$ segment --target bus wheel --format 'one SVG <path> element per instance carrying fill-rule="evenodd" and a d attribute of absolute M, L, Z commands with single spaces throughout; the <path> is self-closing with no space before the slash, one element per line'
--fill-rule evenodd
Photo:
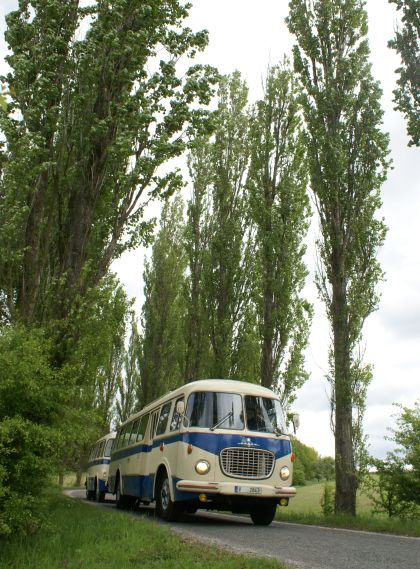
<path fill-rule="evenodd" d="M 252 520 L 255 525 L 270 525 L 273 520 L 274 519 L 277 507 L 277 505 L 275 502 L 273 503 L 257 505 L 250 510 L 250 516 Z"/>
<path fill-rule="evenodd" d="M 116 499 L 116 505 L 118 509 L 125 509 L 128 507 L 129 503 L 129 497 L 122 495 L 120 489 L 120 481 L 118 480 L 116 487 L 115 493 Z"/>
<path fill-rule="evenodd" d="M 168 476 L 165 470 L 160 478 L 158 484 L 156 502 L 157 513 L 163 520 L 168 521 L 175 521 L 179 516 L 181 512 L 180 504 L 173 502 L 170 495 L 170 485 Z"/>
<path fill-rule="evenodd" d="M 95 492 L 95 498 L 97 502 L 103 502 L 105 498 L 105 492 L 101 492 L 100 489 L 99 485 L 99 481 L 96 481 Z"/>

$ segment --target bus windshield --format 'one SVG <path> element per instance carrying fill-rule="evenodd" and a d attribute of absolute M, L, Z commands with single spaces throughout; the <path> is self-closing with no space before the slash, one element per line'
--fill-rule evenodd
<path fill-rule="evenodd" d="M 198 427 L 212 429 L 216 427 L 220 423 L 219 428 L 224 429 L 240 430 L 244 429 L 244 418 L 242 402 L 242 398 L 239 394 L 219 392 L 196 392 L 191 394 L 188 400 L 186 412 L 187 422 L 190 427 Z"/>
<path fill-rule="evenodd" d="M 248 430 L 281 434 L 287 433 L 283 414 L 280 402 L 278 400 L 257 396 L 246 396 L 245 397 L 245 406 Z"/>

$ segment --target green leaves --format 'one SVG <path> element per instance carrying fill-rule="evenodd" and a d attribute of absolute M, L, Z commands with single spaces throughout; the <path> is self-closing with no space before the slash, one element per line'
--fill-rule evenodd
<path fill-rule="evenodd" d="M 398 12 L 402 13 L 401 27 L 398 27 L 394 39 L 389 42 L 389 47 L 395 49 L 400 56 L 402 64 L 396 71 L 399 76 L 397 83 L 397 87 L 394 91 L 394 101 L 398 110 L 404 114 L 407 121 L 407 131 L 409 138 L 409 145 L 420 146 L 420 73 L 419 69 L 420 61 L 420 19 L 419 8 L 417 0 L 389 0 L 390 3 L 396 4 Z"/>

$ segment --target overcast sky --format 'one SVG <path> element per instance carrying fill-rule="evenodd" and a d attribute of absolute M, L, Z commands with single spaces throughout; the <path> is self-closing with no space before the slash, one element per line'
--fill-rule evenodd
<path fill-rule="evenodd" d="M 399 62 L 395 53 L 387 48 L 387 42 L 393 35 L 397 20 L 394 8 L 385 0 L 368 0 L 369 36 L 374 77 L 380 81 L 384 92 L 382 103 L 385 113 L 383 129 L 390 134 L 391 152 L 393 167 L 383 188 L 383 204 L 382 213 L 389 228 L 385 244 L 378 257 L 386 274 L 386 281 L 379 286 L 382 297 L 379 310 L 367 320 L 364 330 L 365 360 L 374 366 L 374 379 L 369 389 L 365 419 L 365 431 L 369 435 L 370 451 L 381 458 L 394 445 L 384 439 L 393 423 L 392 415 L 396 412 L 393 401 L 411 406 L 420 395 L 420 240 L 418 236 L 420 217 L 420 149 L 408 148 L 404 121 L 401 115 L 393 110 L 392 93 L 395 83 L 394 71 Z M 293 41 L 284 22 L 287 11 L 288 0 L 193 0 L 189 25 L 196 30 L 206 28 L 210 34 L 210 44 L 198 61 L 216 66 L 223 73 L 229 73 L 238 68 L 249 85 L 251 102 L 262 96 L 262 81 L 268 65 L 279 62 L 285 53 L 289 55 Z M 334 444 L 329 424 L 329 406 L 326 379 L 329 330 L 322 305 L 317 299 L 313 284 L 315 254 L 314 243 L 316 233 L 309 234 L 307 262 L 311 272 L 305 292 L 316 308 L 307 357 L 307 367 L 311 377 L 300 392 L 294 407 L 301 415 L 301 425 L 298 435 L 304 443 L 314 447 L 323 455 L 333 455 Z M 142 299 L 143 250 L 125 256 L 114 265 L 130 296 Z M 0 8 L 0 63 L 4 58 L 6 46 L 3 39 L 4 14 L 17 5 L 17 0 L 2 0 Z"/>

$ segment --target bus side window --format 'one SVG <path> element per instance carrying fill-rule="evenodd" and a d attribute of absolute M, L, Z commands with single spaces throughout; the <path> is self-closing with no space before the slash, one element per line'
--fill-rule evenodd
<path fill-rule="evenodd" d="M 99 457 L 103 457 L 104 454 L 105 440 L 101 442 L 99 448 L 98 455 Z"/>
<path fill-rule="evenodd" d="M 184 401 L 184 397 L 180 397 L 182 398 L 177 399 L 175 403 L 171 421 L 170 424 L 170 431 L 174 431 L 179 429 L 181 424 L 182 416 L 178 414 L 176 410 L 176 406 L 179 401 Z"/>
<path fill-rule="evenodd" d="M 108 439 L 106 442 L 105 448 L 104 451 L 104 456 L 107 458 L 109 458 L 111 454 L 113 442 L 116 440 L 114 439 Z"/>
<path fill-rule="evenodd" d="M 149 434 L 149 439 L 151 440 L 154 438 L 155 434 L 156 425 L 158 416 L 159 415 L 159 411 L 155 411 L 157 412 L 154 412 L 151 418 L 151 424 Z"/>
<path fill-rule="evenodd" d="M 166 430 L 167 425 L 172 402 L 170 402 L 163 405 L 163 406 L 160 414 L 156 431 L 156 436 L 163 434 Z"/>
<path fill-rule="evenodd" d="M 137 442 L 139 442 L 143 440 L 145 436 L 148 421 L 149 415 L 148 413 L 147 415 L 143 415 L 140 419 L 139 430 L 138 428 L 137 437 Z"/>
<path fill-rule="evenodd" d="M 121 430 L 120 433 L 119 438 L 118 449 L 120 449 L 124 447 L 124 439 L 127 426 L 126 424 Z"/>
<path fill-rule="evenodd" d="M 141 419 L 136 419 L 133 424 L 132 431 L 131 429 L 131 434 L 129 442 L 130 445 L 135 443 L 137 440 L 137 434 L 139 426 L 140 420 Z"/>
<path fill-rule="evenodd" d="M 134 423 L 129 423 L 126 428 L 124 438 L 124 447 L 127 447 L 130 443 L 130 436 L 133 424 Z"/>

